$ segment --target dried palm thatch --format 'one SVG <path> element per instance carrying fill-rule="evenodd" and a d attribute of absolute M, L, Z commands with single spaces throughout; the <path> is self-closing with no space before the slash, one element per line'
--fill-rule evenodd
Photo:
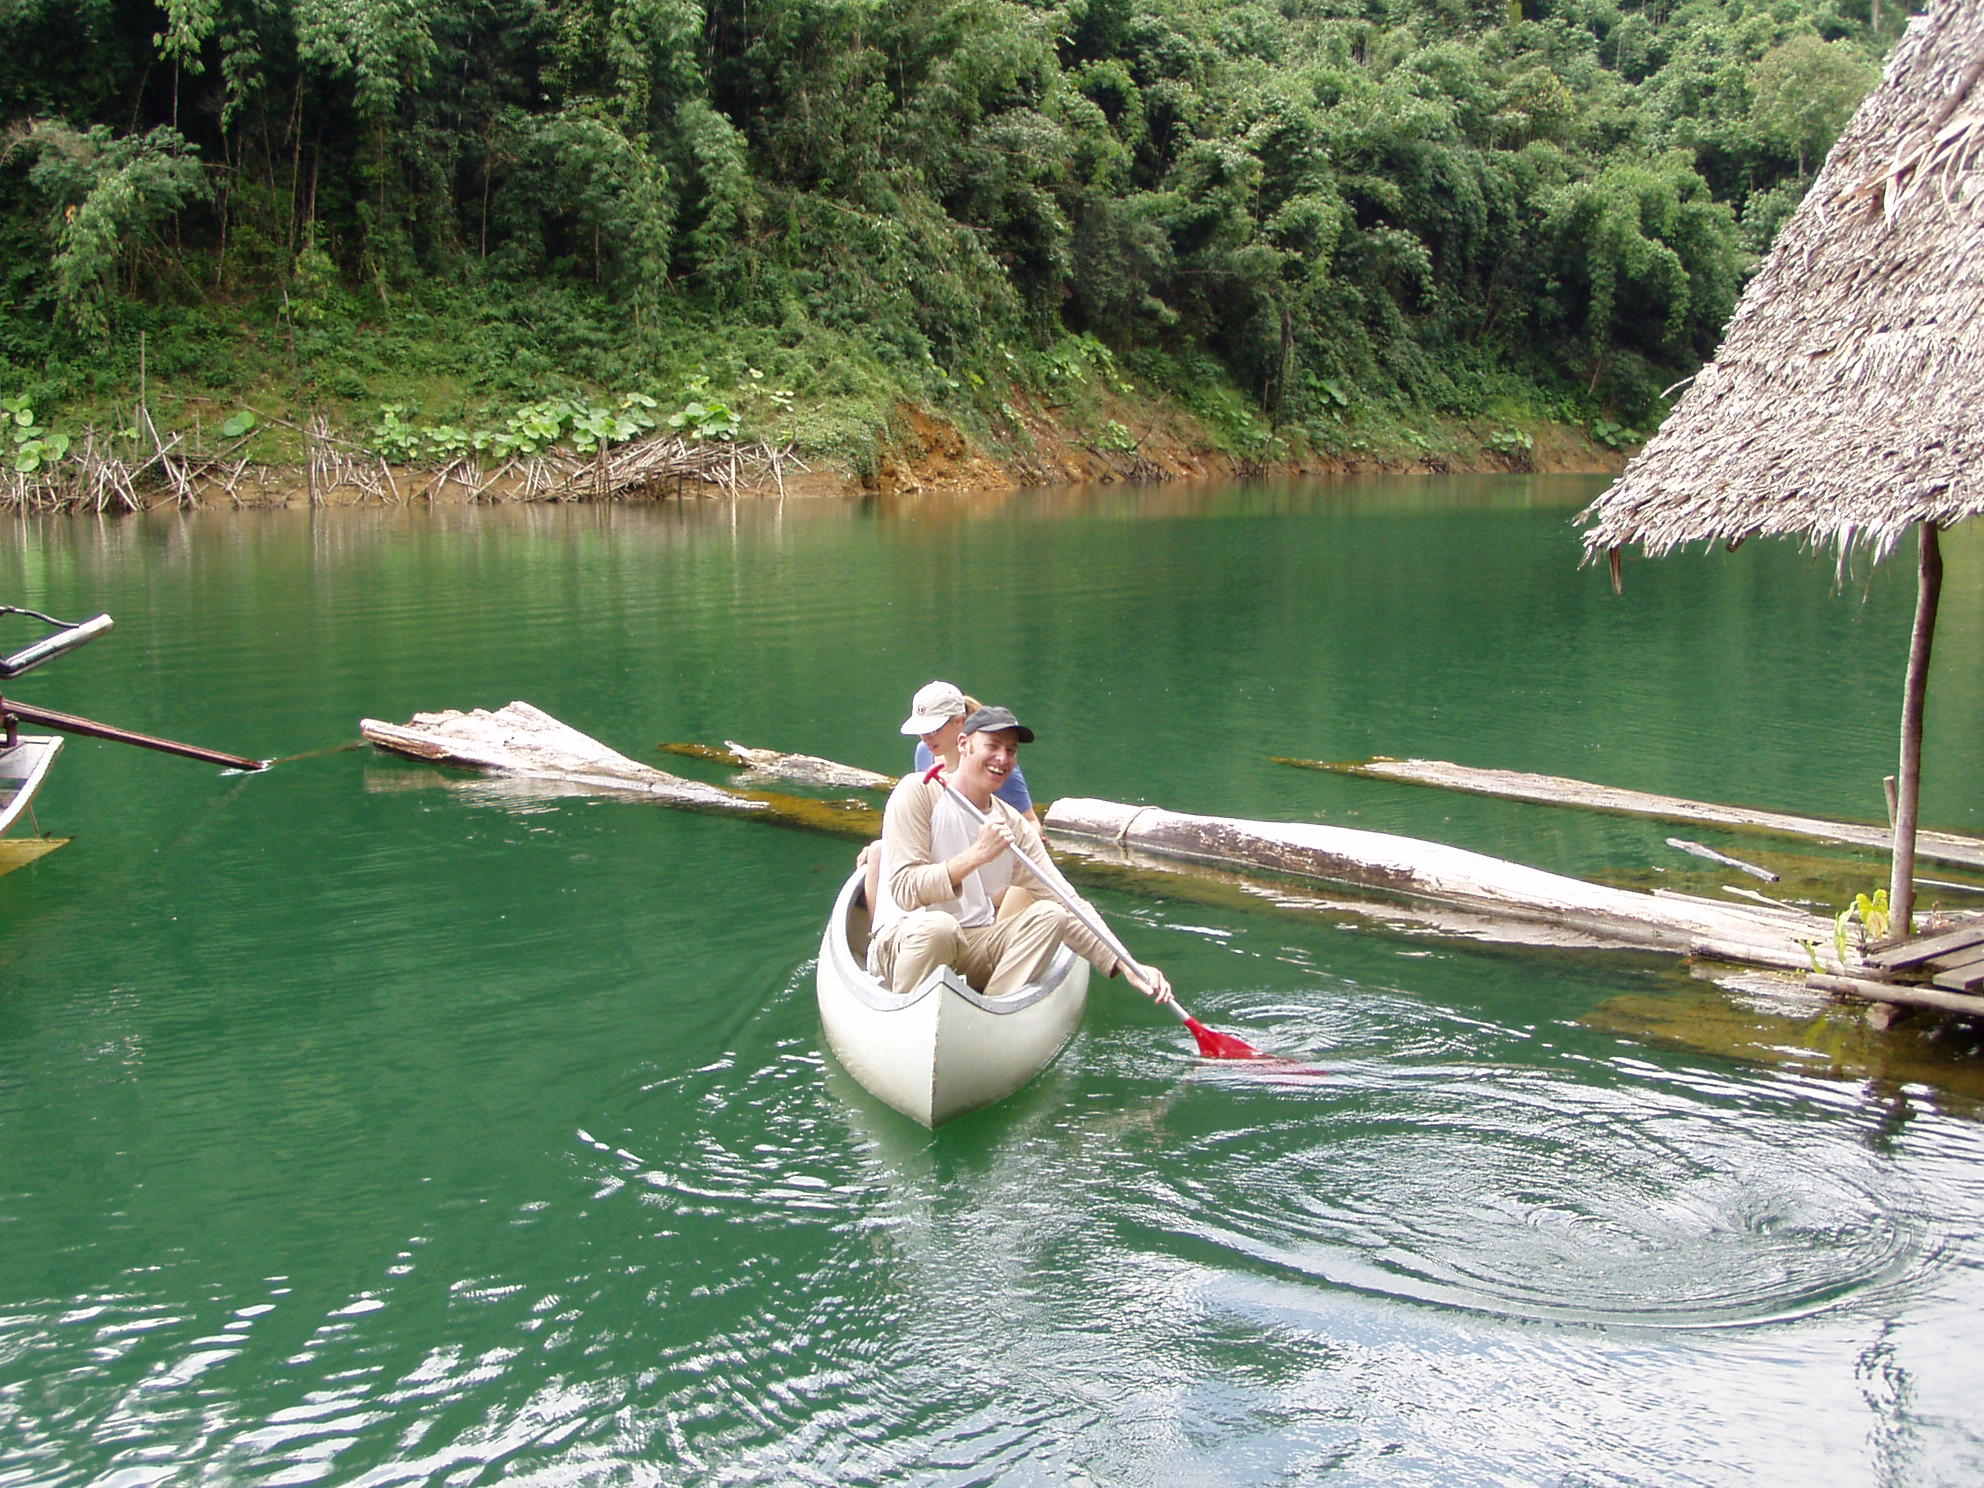
<path fill-rule="evenodd" d="M 1846 555 L 1860 546 L 1883 558 L 1914 523 L 1946 524 L 1984 510 L 1984 105 L 1984 0 L 1942 0 L 1913 22 L 1891 58 L 1881 85 L 1863 102 L 1735 311 L 1722 345 L 1652 440 L 1618 480 L 1581 515 L 1588 554 L 1637 543 L 1655 555 L 1695 541 L 1737 542 L 1750 536 L 1796 534 Z"/>

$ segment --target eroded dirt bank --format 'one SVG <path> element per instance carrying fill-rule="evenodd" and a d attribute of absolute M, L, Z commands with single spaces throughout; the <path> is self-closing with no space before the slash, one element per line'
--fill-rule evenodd
<path fill-rule="evenodd" d="M 1623 467 L 1627 456 L 1590 440 L 1580 428 L 1552 426 L 1514 437 L 1506 428 L 1451 424 L 1389 452 L 1363 448 L 1352 454 L 1288 453 L 1289 440 L 1267 441 L 1257 458 L 1237 453 L 1176 408 L 1117 405 L 1099 422 L 1093 409 L 1079 426 L 1052 407 L 1023 399 L 1004 406 L 1012 422 L 995 444 L 926 409 L 901 404 L 871 452 L 859 459 L 797 455 L 771 447 L 682 446 L 647 457 L 646 445 L 617 445 L 599 459 L 552 452 L 489 471 L 462 459 L 443 468 L 401 467 L 327 437 L 307 446 L 310 457 L 293 465 L 181 452 L 168 461 L 163 447 L 150 472 L 95 472 L 69 492 L 56 488 L 13 503 L 28 509 L 119 511 L 164 507 L 228 508 L 493 503 L 741 495 L 791 497 L 1001 492 L 1039 486 L 1395 473 L 1611 473 Z M 636 474 L 606 478 L 608 465 L 636 466 Z"/>

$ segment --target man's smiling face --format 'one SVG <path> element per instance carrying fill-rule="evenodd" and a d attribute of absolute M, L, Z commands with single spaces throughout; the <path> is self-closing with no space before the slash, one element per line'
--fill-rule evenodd
<path fill-rule="evenodd" d="M 986 791 L 995 791 L 1002 786 L 1016 765 L 1020 739 L 1016 729 L 982 730 L 965 736 L 960 747 L 960 780 L 971 778 L 981 783 Z"/>

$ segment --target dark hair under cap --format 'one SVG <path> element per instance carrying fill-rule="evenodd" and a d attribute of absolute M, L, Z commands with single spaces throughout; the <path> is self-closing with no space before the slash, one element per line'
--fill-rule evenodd
<path fill-rule="evenodd" d="M 1001 731 L 1010 730 L 1016 732 L 1020 743 L 1033 743 L 1035 736 L 1034 732 L 1019 721 L 1010 710 L 1002 706 L 988 706 L 978 710 L 965 719 L 961 732 L 963 736 L 982 731 Z"/>

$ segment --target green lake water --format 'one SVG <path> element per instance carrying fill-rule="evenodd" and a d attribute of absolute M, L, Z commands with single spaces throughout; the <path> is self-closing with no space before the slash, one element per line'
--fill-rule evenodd
<path fill-rule="evenodd" d="M 1175 1024 L 1115 984 L 1097 984 L 1083 1032 L 1035 1086 L 933 1136 L 876 1107 L 821 1052 L 812 958 L 854 841 L 628 801 L 537 795 L 353 748 L 358 720 L 527 700 L 627 754 L 721 781 L 723 771 L 655 753 L 662 741 L 738 741 L 900 769 L 907 698 L 934 676 L 1015 707 L 1040 735 L 1023 760 L 1036 792 L 1407 832 L 1566 872 L 1714 893 L 1730 877 L 1664 845 L 1676 831 L 1754 860 L 1815 849 L 1294 770 L 1272 759 L 1416 755 L 1816 815 L 1880 817 L 1913 600 L 1913 552 L 1848 570 L 1785 543 L 1626 564 L 1624 595 L 1579 560 L 1573 516 L 1600 482 L 1503 478 L 1025 493 L 1006 498 L 266 512 L 9 522 L 0 538 L 0 599 L 117 629 L 12 686 L 21 700 L 255 756 L 304 756 L 255 776 L 75 738 L 37 804 L 39 827 L 73 842 L 0 881 L 0 1485 L 282 1484 L 1963 1485 L 1984 1481 L 1984 1078 L 1977 1040 L 1922 1024 L 1879 1034 L 1786 992 L 1718 986 L 1653 956 L 1514 947 L 1413 931 L 1378 913 L 1158 882 L 1097 887 L 1096 903 L 1208 1023 L 1328 1070 L 1319 1080 L 1198 1062 Z M 1984 836 L 1984 523 L 1953 531 L 1929 722 L 1925 825 Z M 1842 892 L 1886 883 L 1879 858 L 1833 857 Z"/>

